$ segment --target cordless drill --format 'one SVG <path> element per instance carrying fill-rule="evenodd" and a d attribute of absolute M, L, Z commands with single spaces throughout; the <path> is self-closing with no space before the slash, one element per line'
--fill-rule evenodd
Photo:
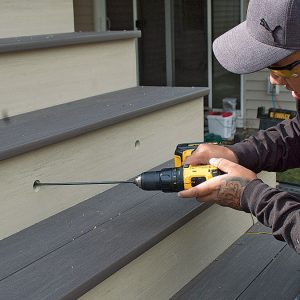
<path fill-rule="evenodd" d="M 216 176 L 223 174 L 220 170 L 215 167 L 211 165 L 200 165 L 196 166 L 186 165 L 182 165 L 185 159 L 192 154 L 195 149 L 203 143 L 197 142 L 195 143 L 186 143 L 177 145 L 174 155 L 174 162 L 175 168 L 166 168 L 159 171 L 145 172 L 138 176 L 134 181 L 137 186 L 144 190 L 160 190 L 164 192 L 177 192 L 188 189 L 197 185 Z"/>
<path fill-rule="evenodd" d="M 170 168 L 165 168 L 159 171 L 155 171 L 145 172 L 135 178 L 134 183 L 139 187 L 144 190 L 160 190 L 164 192 L 177 192 L 188 189 L 214 177 L 223 174 L 220 170 L 213 166 L 209 165 L 202 165 L 196 166 L 188 165 L 184 165 L 180 167 Z"/>
<path fill-rule="evenodd" d="M 86 182 L 41 182 L 37 179 L 33 184 L 33 190 L 38 191 L 41 186 L 84 185 L 112 184 L 125 183 L 133 183 L 143 190 L 159 190 L 165 192 L 177 192 L 188 189 L 197 185 L 216 176 L 223 174 L 219 169 L 211 165 L 202 165 L 194 166 L 186 164 L 182 165 L 182 164 L 186 157 L 190 156 L 192 152 L 197 148 L 200 143 L 191 143 L 187 144 L 179 144 L 175 151 L 174 159 L 175 167 L 173 168 L 165 168 L 158 171 L 153 171 L 145 172 L 136 177 L 133 181 L 108 181 Z"/>

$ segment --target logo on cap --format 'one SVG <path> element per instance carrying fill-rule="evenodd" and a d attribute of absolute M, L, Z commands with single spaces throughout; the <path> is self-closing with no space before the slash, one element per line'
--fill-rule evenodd
<path fill-rule="evenodd" d="M 261 25 L 268 31 L 272 34 L 273 39 L 276 44 L 280 44 L 280 37 L 278 35 L 280 29 L 281 31 L 282 27 L 279 25 L 277 26 L 272 30 L 264 18 L 260 19 L 260 25 Z"/>

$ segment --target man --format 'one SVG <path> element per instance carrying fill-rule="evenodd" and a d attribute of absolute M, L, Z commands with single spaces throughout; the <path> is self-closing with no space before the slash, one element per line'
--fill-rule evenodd
<path fill-rule="evenodd" d="M 199 201 L 210 202 L 253 213 L 261 223 L 272 228 L 273 235 L 278 239 L 287 242 L 296 252 L 300 253 L 300 199 L 285 192 L 269 187 L 256 177 L 256 173 L 263 170 L 275 172 L 300 167 L 300 119 L 299 115 L 292 120 L 285 121 L 276 126 L 264 131 L 260 131 L 255 135 L 244 141 L 229 147 L 224 147 L 216 145 L 201 145 L 186 162 L 194 165 L 212 163 L 227 174 L 216 177 L 188 190 L 179 193 L 179 197 L 196 197 Z M 224 67 L 234 73 L 242 74 L 254 72 L 268 67 L 270 71 L 270 79 L 272 83 L 282 85 L 291 91 L 296 103 L 300 103 L 300 0 L 250 0 L 248 8 L 246 21 L 237 26 L 220 37 L 215 41 L 213 47 L 215 56 Z"/>

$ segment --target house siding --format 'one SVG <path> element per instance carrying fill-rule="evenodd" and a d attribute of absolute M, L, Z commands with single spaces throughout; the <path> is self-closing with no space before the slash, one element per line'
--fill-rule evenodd
<path fill-rule="evenodd" d="M 245 124 L 247 128 L 259 128 L 259 119 L 257 119 L 257 107 L 263 106 L 267 109 L 274 107 L 271 95 L 267 94 L 267 83 L 269 79 L 269 73 L 267 69 L 251 74 L 245 75 L 245 90 L 244 88 L 245 102 Z M 295 110 L 296 106 L 295 102 L 290 92 L 283 87 L 280 87 L 279 90 L 280 91 L 278 96 L 276 96 L 275 107 L 284 109 Z"/>

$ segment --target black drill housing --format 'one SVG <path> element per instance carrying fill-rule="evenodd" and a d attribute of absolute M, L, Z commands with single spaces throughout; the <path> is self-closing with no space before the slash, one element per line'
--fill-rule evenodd
<path fill-rule="evenodd" d="M 182 168 L 165 168 L 159 171 L 146 172 L 141 174 L 141 188 L 144 190 L 159 190 L 165 192 L 178 192 L 184 190 L 183 172 Z"/>

